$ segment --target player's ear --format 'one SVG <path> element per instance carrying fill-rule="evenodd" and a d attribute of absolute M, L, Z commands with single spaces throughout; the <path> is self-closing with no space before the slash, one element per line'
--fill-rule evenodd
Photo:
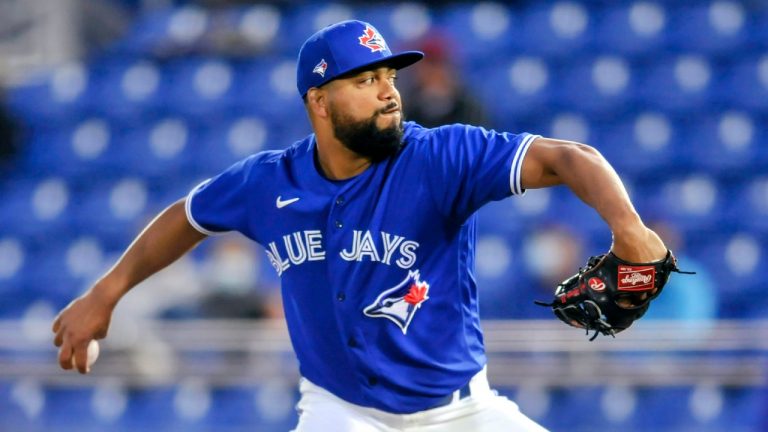
<path fill-rule="evenodd" d="M 317 88 L 311 88 L 307 94 L 307 109 L 313 114 L 319 117 L 325 118 L 329 116 L 329 112 L 327 108 L 327 97 L 326 92 L 321 89 Z"/>

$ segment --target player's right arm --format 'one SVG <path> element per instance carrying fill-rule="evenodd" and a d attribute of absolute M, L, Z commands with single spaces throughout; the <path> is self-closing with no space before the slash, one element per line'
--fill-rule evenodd
<path fill-rule="evenodd" d="M 87 346 L 90 340 L 106 338 L 113 310 L 121 298 L 133 287 L 178 259 L 206 237 L 189 223 L 185 210 L 185 199 L 181 199 L 161 212 L 136 238 L 113 267 L 85 293 L 73 301 L 57 315 L 53 323 L 54 343 L 59 349 L 59 364 L 64 369 L 72 369 L 72 355 L 76 358 L 77 369 L 84 374 L 86 369 Z"/>

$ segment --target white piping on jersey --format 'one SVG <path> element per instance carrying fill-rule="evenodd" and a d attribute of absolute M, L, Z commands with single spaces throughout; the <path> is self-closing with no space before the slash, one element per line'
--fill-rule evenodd
<path fill-rule="evenodd" d="M 201 226 L 194 218 L 191 212 L 191 205 L 192 199 L 196 192 L 211 180 L 209 179 L 202 182 L 190 191 L 186 198 L 185 203 L 185 211 L 187 219 L 191 226 L 201 233 L 209 236 L 220 235 L 226 232 L 216 232 L 208 230 Z"/>
<path fill-rule="evenodd" d="M 530 135 L 523 140 L 515 154 L 510 169 L 510 189 L 513 195 L 520 195 L 524 193 L 521 183 L 522 167 L 524 158 L 530 146 L 534 140 L 541 137 L 540 135 Z"/>

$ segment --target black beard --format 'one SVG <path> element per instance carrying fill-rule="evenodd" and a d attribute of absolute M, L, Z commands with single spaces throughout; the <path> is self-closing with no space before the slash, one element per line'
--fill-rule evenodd
<path fill-rule="evenodd" d="M 399 123 L 381 130 L 375 123 L 381 112 L 377 112 L 368 120 L 355 121 L 344 115 L 338 114 L 336 110 L 331 110 L 331 116 L 335 137 L 346 147 L 362 157 L 370 159 L 372 163 L 380 162 L 396 154 L 402 148 L 403 126 L 402 113 Z M 397 105 L 385 107 L 382 111 L 390 110 Z"/>

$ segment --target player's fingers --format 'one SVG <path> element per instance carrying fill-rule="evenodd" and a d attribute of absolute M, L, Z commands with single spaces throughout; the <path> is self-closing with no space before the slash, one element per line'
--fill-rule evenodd
<path fill-rule="evenodd" d="M 54 345 L 57 347 L 61 347 L 61 346 L 63 342 L 63 336 L 64 332 L 62 331 L 58 331 L 55 336 L 54 341 Z"/>
<path fill-rule="evenodd" d="M 80 344 L 75 347 L 73 355 L 74 355 L 76 367 L 81 374 L 85 374 L 89 372 L 87 365 L 87 349 L 88 343 Z"/>
<path fill-rule="evenodd" d="M 52 332 L 57 333 L 59 332 L 61 324 L 61 315 L 59 314 L 54 320 L 52 326 Z"/>
<path fill-rule="evenodd" d="M 73 353 L 72 348 L 68 341 L 64 340 L 59 350 L 58 358 L 60 367 L 63 369 L 68 370 L 72 369 L 72 355 Z"/>

